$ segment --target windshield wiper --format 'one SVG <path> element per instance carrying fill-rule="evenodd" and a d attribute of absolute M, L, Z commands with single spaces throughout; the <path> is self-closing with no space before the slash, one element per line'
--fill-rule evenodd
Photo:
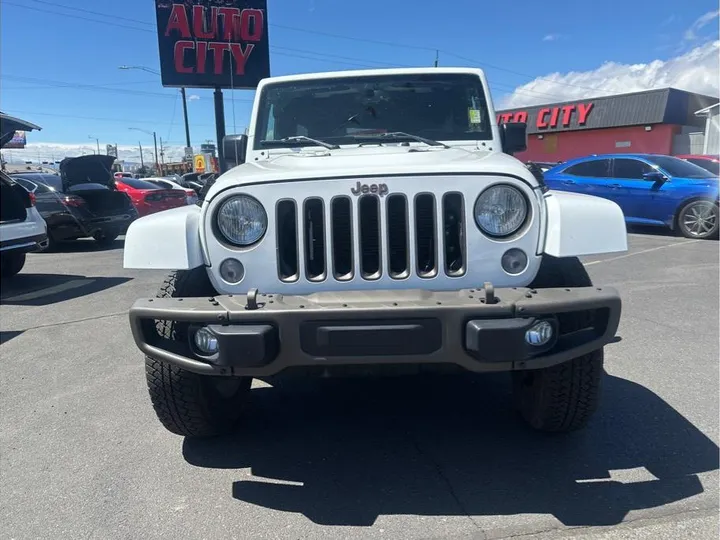
<path fill-rule="evenodd" d="M 356 135 L 352 137 L 355 140 L 363 142 L 375 142 L 380 140 L 391 141 L 412 141 L 421 142 L 430 146 L 441 146 L 445 148 L 450 148 L 450 146 L 438 141 L 403 132 L 390 132 L 376 135 Z"/>
<path fill-rule="evenodd" d="M 339 149 L 340 146 L 305 136 L 293 136 L 291 137 L 287 137 L 275 140 L 261 140 L 259 144 L 265 146 L 303 146 L 309 144 L 320 146 L 329 149 Z"/>

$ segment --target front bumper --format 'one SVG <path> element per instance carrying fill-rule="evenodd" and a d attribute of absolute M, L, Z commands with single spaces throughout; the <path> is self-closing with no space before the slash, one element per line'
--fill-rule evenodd
<path fill-rule="evenodd" d="M 197 373 L 212 375 L 269 376 L 291 367 L 388 364 L 454 364 L 475 372 L 541 368 L 560 363 L 598 349 L 613 340 L 620 320 L 621 300 L 613 288 L 495 289 L 489 283 L 486 288 L 444 292 L 416 290 L 328 293 L 299 296 L 265 294 L 206 298 L 155 298 L 138 300 L 130 309 L 130 323 L 137 346 L 147 355 Z M 191 344 L 194 330 L 206 325 L 218 338 L 219 352 L 209 358 L 198 355 Z M 555 327 L 554 339 L 540 347 L 526 344 L 525 333 L 537 320 L 547 320 Z M 157 319 L 188 323 L 186 340 L 176 341 L 161 338 L 155 329 Z"/>

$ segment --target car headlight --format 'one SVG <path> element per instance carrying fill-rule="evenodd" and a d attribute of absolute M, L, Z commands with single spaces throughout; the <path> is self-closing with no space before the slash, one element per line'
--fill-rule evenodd
<path fill-rule="evenodd" d="M 518 231 L 524 223 L 528 214 L 528 204 L 524 195 L 515 187 L 508 185 L 495 185 L 482 192 L 475 203 L 474 210 L 474 215 L 477 225 L 485 234 L 495 237 L 506 237 Z"/>
<path fill-rule="evenodd" d="M 267 228 L 267 215 L 261 203 L 248 195 L 238 195 L 230 197 L 221 203 L 216 213 L 216 219 L 217 229 L 227 242 L 239 246 L 250 246 L 262 238 Z"/>

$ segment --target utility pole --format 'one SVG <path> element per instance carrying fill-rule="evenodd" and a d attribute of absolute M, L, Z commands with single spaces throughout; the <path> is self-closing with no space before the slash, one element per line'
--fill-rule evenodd
<path fill-rule="evenodd" d="M 191 146 L 188 117 L 187 108 L 186 95 L 186 91 L 184 87 L 180 88 L 181 94 L 184 114 L 184 118 L 186 141 L 186 147 L 191 147 Z"/>
<path fill-rule="evenodd" d="M 99 138 L 94 137 L 90 135 L 89 138 L 89 139 L 94 140 L 96 141 L 97 147 L 97 153 L 99 156 L 100 152 Z"/>
<path fill-rule="evenodd" d="M 145 170 L 144 169 L 144 167 L 143 152 L 142 145 L 140 141 L 139 142 L 140 153 L 141 169 Z"/>
<path fill-rule="evenodd" d="M 160 137 L 160 155 L 161 163 L 160 176 L 163 176 L 165 167 L 164 156 L 164 149 L 163 144 L 162 137 Z"/>
<path fill-rule="evenodd" d="M 159 169 L 158 152 L 157 141 L 157 137 L 155 132 L 153 131 L 154 146 L 155 160 L 155 170 L 156 174 Z"/>
<path fill-rule="evenodd" d="M 440 51 L 436 50 L 436 55 L 434 63 L 434 67 L 438 67 L 439 61 L 439 52 Z"/>

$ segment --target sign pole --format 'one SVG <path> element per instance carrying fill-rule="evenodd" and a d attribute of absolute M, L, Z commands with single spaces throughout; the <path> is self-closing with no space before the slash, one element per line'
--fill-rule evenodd
<path fill-rule="evenodd" d="M 214 93 L 215 120 L 216 126 L 217 147 L 218 157 L 218 163 L 219 173 L 221 174 L 225 171 L 225 167 L 223 145 L 223 140 L 225 136 L 225 120 L 223 96 L 222 91 L 220 87 L 216 87 Z"/>

